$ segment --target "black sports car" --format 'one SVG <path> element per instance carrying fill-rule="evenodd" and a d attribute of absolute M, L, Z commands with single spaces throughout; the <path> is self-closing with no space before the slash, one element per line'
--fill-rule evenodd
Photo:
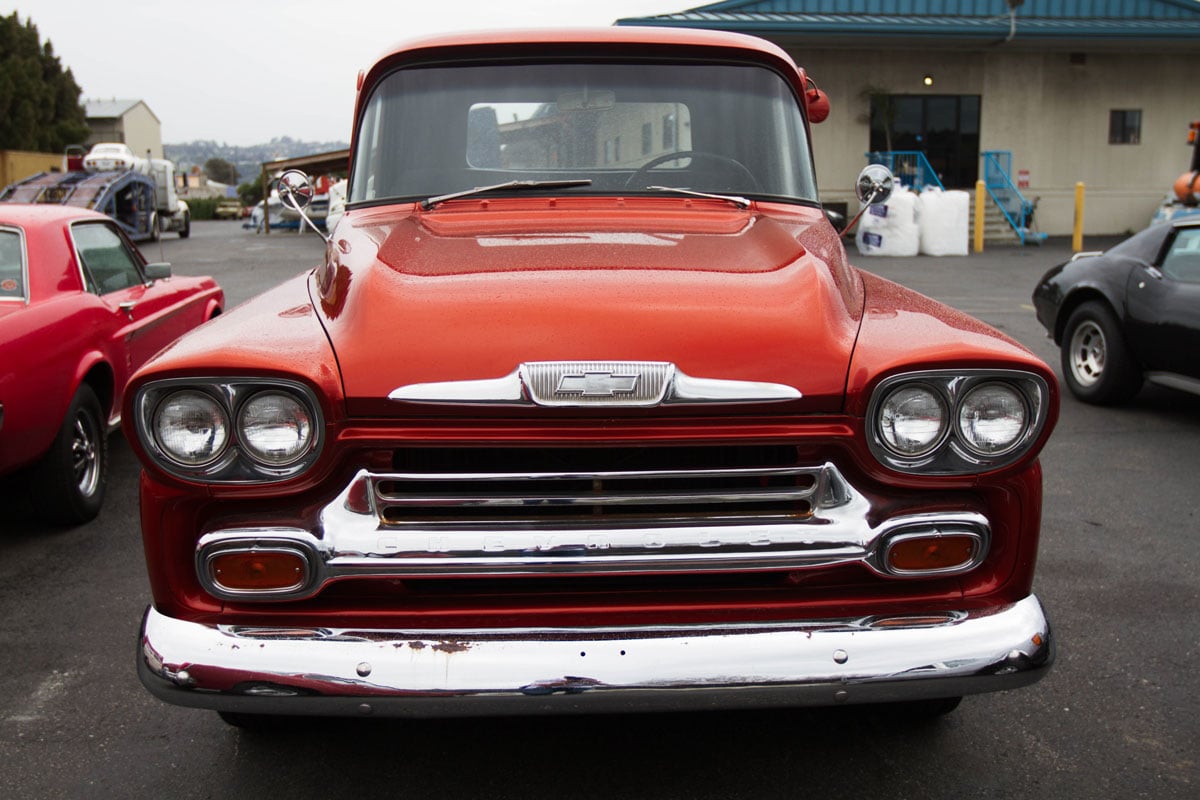
<path fill-rule="evenodd" d="M 1103 253 L 1082 253 L 1046 272 L 1032 295 L 1038 318 L 1061 349 L 1062 369 L 1067 386 L 1078 399 L 1095 404 L 1114 404 L 1130 399 L 1140 388 L 1144 380 L 1200 395 L 1200 219 L 1193 218 L 1148 228 Z"/>

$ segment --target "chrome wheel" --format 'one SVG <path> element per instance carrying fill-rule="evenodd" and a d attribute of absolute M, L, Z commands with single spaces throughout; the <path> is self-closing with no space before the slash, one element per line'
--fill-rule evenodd
<path fill-rule="evenodd" d="M 1077 383 L 1083 387 L 1093 386 L 1102 378 L 1107 357 L 1107 345 L 1104 332 L 1094 320 L 1087 320 L 1082 322 L 1075 328 L 1069 344 L 1069 364 L 1072 375 Z"/>
<path fill-rule="evenodd" d="M 31 472 L 31 492 L 35 505 L 44 519 L 52 523 L 72 525 L 89 521 L 99 513 L 104 497 L 107 479 L 107 439 L 106 414 L 94 390 L 87 383 L 78 387 L 53 443 Z"/>
<path fill-rule="evenodd" d="M 81 496 L 89 497 L 95 494 L 101 479 L 101 465 L 97 450 L 99 438 L 102 434 L 95 426 L 95 419 L 82 409 L 76 413 L 73 425 L 73 433 L 70 446 L 72 472 L 76 486 Z"/>
<path fill-rule="evenodd" d="M 1126 344 L 1120 324 L 1110 307 L 1098 300 L 1084 302 L 1072 311 L 1064 328 L 1061 351 L 1062 372 L 1067 386 L 1076 397 L 1086 402 L 1100 404 L 1114 404 L 1130 399 L 1141 388 L 1142 376 L 1140 367 Z"/>

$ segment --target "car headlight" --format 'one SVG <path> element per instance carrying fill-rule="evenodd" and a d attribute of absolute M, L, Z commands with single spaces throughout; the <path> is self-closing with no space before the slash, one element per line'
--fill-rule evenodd
<path fill-rule="evenodd" d="M 1006 452 L 1018 442 L 1025 431 L 1028 416 L 1023 396 L 1011 385 L 1000 383 L 986 383 L 967 391 L 960 402 L 957 418 L 957 431 L 964 446 L 973 453 L 982 456 L 992 456 Z"/>
<path fill-rule="evenodd" d="M 134 398 L 134 422 L 138 438 L 150 457 L 164 471 L 178 478 L 209 483 L 270 483 L 294 477 L 311 467 L 319 456 L 323 439 L 322 411 L 312 390 L 297 381 L 273 378 L 183 378 L 150 382 L 138 389 Z"/>
<path fill-rule="evenodd" d="M 880 433 L 888 448 L 902 456 L 913 457 L 927 453 L 939 444 L 947 427 L 947 407 L 941 396 L 929 386 L 918 384 L 902 386 L 888 394 L 880 406 L 879 419 Z"/>
<path fill-rule="evenodd" d="M 221 456 L 228 442 L 229 421 L 220 403 L 207 393 L 191 390 L 173 392 L 159 403 L 153 414 L 152 427 L 154 439 L 166 456 L 183 466 L 194 467 L 210 464 Z"/>
<path fill-rule="evenodd" d="M 883 381 L 876 389 L 868 409 L 867 430 L 869 449 L 881 463 L 903 472 L 949 475 L 977 473 L 1002 467 L 1019 460 L 1037 440 L 1049 414 L 1050 394 L 1048 382 L 1035 373 L 1013 370 L 941 370 L 895 375 Z"/>
<path fill-rule="evenodd" d="M 309 412 L 301 402 L 292 395 L 280 392 L 268 391 L 253 396 L 242 405 L 238 418 L 238 436 L 247 451 L 253 458 L 271 466 L 284 466 L 292 463 L 305 454 L 312 442 L 313 431 Z"/>

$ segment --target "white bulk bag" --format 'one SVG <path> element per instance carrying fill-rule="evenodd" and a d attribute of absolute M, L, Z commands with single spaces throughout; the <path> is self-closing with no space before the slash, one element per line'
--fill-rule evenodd
<path fill-rule="evenodd" d="M 875 256 L 916 256 L 919 250 L 920 235 L 917 219 L 917 195 L 909 190 L 897 189 L 885 203 L 871 205 L 860 219 L 856 236 L 856 244 L 860 254 Z"/>
<path fill-rule="evenodd" d="M 921 253 L 934 256 L 956 255 L 963 256 L 968 255 L 970 215 L 970 193 L 957 190 L 945 191 L 935 188 L 928 188 L 920 194 L 919 227 L 919 244 Z"/>

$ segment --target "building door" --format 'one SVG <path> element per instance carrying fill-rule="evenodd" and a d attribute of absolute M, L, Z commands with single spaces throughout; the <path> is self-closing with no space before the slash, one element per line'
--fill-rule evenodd
<path fill-rule="evenodd" d="M 871 95 L 871 117 L 870 150 L 875 151 L 922 151 L 946 188 L 972 188 L 978 178 L 980 95 L 896 95 L 879 93 Z"/>

